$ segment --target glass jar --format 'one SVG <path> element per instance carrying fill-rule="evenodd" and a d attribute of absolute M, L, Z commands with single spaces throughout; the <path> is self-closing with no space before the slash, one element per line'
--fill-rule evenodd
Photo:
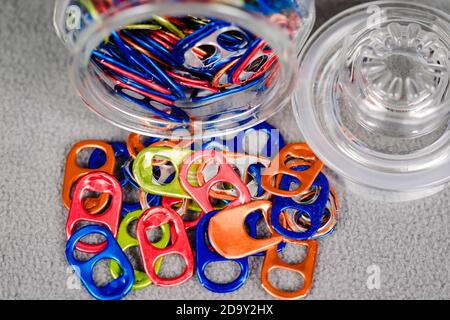
<path fill-rule="evenodd" d="M 372 199 L 400 201 L 416 199 L 428 196 L 444 189 L 450 181 L 450 16 L 443 11 L 410 2 L 380 1 L 367 3 L 348 9 L 330 20 L 312 35 L 300 55 L 300 72 L 302 76 L 294 95 L 293 107 L 300 128 L 307 142 L 315 153 L 331 169 L 338 181 L 343 182 L 349 189 Z"/>
<path fill-rule="evenodd" d="M 71 52 L 70 78 L 79 94 L 90 109 L 105 119 L 120 127 L 140 134 L 168 138 L 206 138 L 241 131 L 262 122 L 288 104 L 297 79 L 297 56 L 312 28 L 315 18 L 314 0 L 235 0 L 201 1 L 180 0 L 176 1 L 140 0 L 56 0 L 54 22 L 57 33 Z"/>

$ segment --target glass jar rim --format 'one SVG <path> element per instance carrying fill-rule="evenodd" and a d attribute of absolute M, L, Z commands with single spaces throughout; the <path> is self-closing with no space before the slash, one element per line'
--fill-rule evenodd
<path fill-rule="evenodd" d="M 142 116 L 137 116 L 130 112 L 124 112 L 116 107 L 111 103 L 107 103 L 94 88 L 85 85 L 82 81 L 82 74 L 87 67 L 91 52 L 98 44 L 114 30 L 127 24 L 141 20 L 154 14 L 172 16 L 191 14 L 211 16 L 237 24 L 264 38 L 278 55 L 280 66 L 279 74 L 283 77 L 285 86 L 278 86 L 277 94 L 272 94 L 262 103 L 246 112 L 234 115 L 228 115 L 224 120 L 216 119 L 198 122 L 199 132 L 189 132 L 181 130 L 175 133 L 177 138 L 193 139 L 200 138 L 209 138 L 237 132 L 250 128 L 266 120 L 289 103 L 295 86 L 297 69 L 292 67 L 301 45 L 294 48 L 285 33 L 264 21 L 264 16 L 252 15 L 245 11 L 222 3 L 191 3 L 173 5 L 169 3 L 159 2 L 155 4 L 144 3 L 134 7 L 117 10 L 111 15 L 106 14 L 101 16 L 100 20 L 86 27 L 80 35 L 76 42 L 68 46 L 73 54 L 70 70 L 70 80 L 88 107 L 107 121 L 126 130 L 146 135 L 152 135 L 165 138 L 174 137 L 173 132 L 158 130 L 158 126 L 174 124 L 166 120 L 155 120 L 149 117 L 144 122 Z M 300 41 L 304 43 L 312 28 L 313 23 L 309 23 L 302 32 L 303 36 Z M 314 1 L 310 1 L 311 5 L 307 10 L 315 19 Z M 219 124 L 222 126 L 217 130 L 209 130 L 209 126 Z M 55 8 L 54 24 L 58 25 L 56 11 L 61 9 Z M 62 6 L 67 5 L 68 1 L 63 1 L 58 5 Z M 148 120 L 152 124 L 149 128 L 147 124 Z M 62 38 L 62 33 L 58 31 L 58 35 Z M 246 117 L 244 122 L 242 117 Z"/>

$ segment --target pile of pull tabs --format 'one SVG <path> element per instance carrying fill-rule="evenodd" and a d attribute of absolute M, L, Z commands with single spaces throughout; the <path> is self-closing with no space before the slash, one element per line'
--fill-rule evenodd
<path fill-rule="evenodd" d="M 323 171 L 323 164 L 304 143 L 284 144 L 282 136 L 266 122 L 226 139 L 215 138 L 206 142 L 178 141 L 162 140 L 131 134 L 126 143 L 110 143 L 96 140 L 82 141 L 73 146 L 67 157 L 62 195 L 63 203 L 69 211 L 65 230 L 67 239 L 66 250 L 67 260 L 91 295 L 98 299 L 121 299 L 133 289 L 142 289 L 152 284 L 161 287 L 171 287 L 185 283 L 196 273 L 199 282 L 208 290 L 219 293 L 233 292 L 245 284 L 250 272 L 248 257 L 259 256 L 264 259 L 261 272 L 262 288 L 273 296 L 282 299 L 298 299 L 306 296 L 311 288 L 318 250 L 318 239 L 329 235 L 336 227 L 338 200 Z M 208 263 L 234 261 L 240 266 L 240 275 L 230 283 L 216 283 L 207 278 L 205 271 Z M 303 285 L 295 291 L 284 291 L 274 287 L 269 280 L 269 272 L 276 269 L 283 269 L 299 274 L 303 279 Z M 164 259 L 170 255 L 180 255 L 184 260 L 185 270 L 175 278 L 163 278 L 158 274 Z M 114 280 L 102 287 L 96 285 L 92 275 L 97 262 L 110 259 L 110 271 Z M 306 248 L 306 256 L 302 262 L 291 264 L 281 259 L 279 253 L 289 244 Z M 135 269 L 124 251 L 138 247 L 143 270 Z M 84 149 L 91 150 L 87 167 L 79 166 L 77 158 Z M 158 241 L 151 243 L 146 232 L 160 228 L 161 235 Z M 139 191 L 139 200 L 135 203 L 126 202 L 128 190 Z M 251 138 L 263 133 L 269 138 L 256 146 Z M 87 241 L 82 238 L 103 235 L 103 241 Z M 187 231 L 195 231 L 195 242 L 190 244 Z M 81 262 L 76 253 L 90 254 L 90 258 Z M 131 236 L 129 225 L 136 223 L 136 236 Z M 270 232 L 260 235 L 261 224 Z"/>
<path fill-rule="evenodd" d="M 198 105 L 250 89 L 263 92 L 272 82 L 278 67 L 277 56 L 265 40 L 242 28 L 221 20 L 209 18 L 188 16 L 182 17 L 165 17 L 156 16 L 139 24 L 127 25 L 123 29 L 115 31 L 92 52 L 90 68 L 99 80 L 114 94 L 150 113 L 152 117 L 171 122 L 181 124 L 195 120 Z M 88 17 L 96 18 L 108 8 L 104 1 L 82 1 Z M 273 18 L 282 24 L 290 23 L 287 17 L 276 12 L 276 8 L 270 8 Z"/>

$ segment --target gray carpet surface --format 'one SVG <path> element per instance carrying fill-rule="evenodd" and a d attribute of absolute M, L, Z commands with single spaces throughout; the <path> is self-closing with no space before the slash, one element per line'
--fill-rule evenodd
<path fill-rule="evenodd" d="M 61 203 L 60 196 L 66 153 L 75 142 L 85 139 L 121 140 L 126 138 L 127 133 L 105 122 L 89 111 L 75 94 L 68 81 L 69 54 L 55 35 L 52 25 L 52 0 L 2 0 L 0 7 L 0 199 L 0 299 L 90 299 L 89 293 L 73 284 L 73 275 L 66 261 L 64 252 L 65 240 L 64 227 L 67 214 Z M 391 204 L 366 200 L 341 190 L 340 223 L 335 233 L 319 242 L 319 253 L 313 286 L 308 299 L 450 299 L 449 222 L 450 189 L 424 200 L 398 204 Z M 262 260 L 258 258 L 251 258 L 251 277 L 240 290 L 231 294 L 214 294 L 203 288 L 195 277 L 183 285 L 168 289 L 153 286 L 130 294 L 126 299 L 271 299 L 260 286 L 259 272 Z M 289 107 L 269 120 L 275 126 L 282 124 L 281 129 L 287 140 L 292 142 L 302 140 Z M 317 26 L 336 14 L 358 1 L 317 0 Z M 292 274 L 275 274 L 278 285 L 289 287 L 298 281 Z M 450 12 L 449 0 L 424 2 Z M 218 266 L 210 275 L 220 278 L 227 276 L 227 266 Z M 102 264 L 97 271 L 100 281 L 107 281 L 107 268 Z M 369 285 L 378 273 L 380 281 L 379 289 Z M 291 249 L 285 254 L 292 258 L 300 254 Z"/>

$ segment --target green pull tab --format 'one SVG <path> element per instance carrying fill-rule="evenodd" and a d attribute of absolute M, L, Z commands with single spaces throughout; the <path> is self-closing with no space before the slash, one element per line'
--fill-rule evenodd
<path fill-rule="evenodd" d="M 119 227 L 117 239 L 117 242 L 124 252 L 128 249 L 139 245 L 138 240 L 130 235 L 128 232 L 129 225 L 134 221 L 139 219 L 143 213 L 142 209 L 128 213 L 122 221 Z M 135 282 L 134 280 L 133 290 L 143 289 L 149 286 L 152 283 L 144 271 L 134 270 Z M 170 241 L 170 228 L 168 224 L 161 225 L 162 237 L 159 241 L 152 244 L 156 247 L 161 249 L 166 248 Z M 121 273 L 121 269 L 117 261 L 111 260 L 110 265 L 110 272 L 115 279 L 119 277 Z M 164 258 L 157 259 L 155 266 L 155 271 L 158 273 L 161 267 Z"/>
<path fill-rule="evenodd" d="M 136 181 L 143 190 L 148 193 L 175 198 L 191 199 L 191 197 L 183 188 L 179 180 L 179 174 L 181 165 L 186 157 L 190 156 L 193 151 L 187 149 L 164 147 L 148 147 L 140 152 L 134 160 L 133 169 L 133 173 Z M 173 180 L 165 184 L 158 183 L 153 175 L 154 162 L 159 160 L 164 159 L 171 162 L 175 170 L 175 176 Z M 194 165 L 190 170 L 188 180 L 194 186 L 198 185 L 197 179 L 195 175 L 198 166 Z"/>

